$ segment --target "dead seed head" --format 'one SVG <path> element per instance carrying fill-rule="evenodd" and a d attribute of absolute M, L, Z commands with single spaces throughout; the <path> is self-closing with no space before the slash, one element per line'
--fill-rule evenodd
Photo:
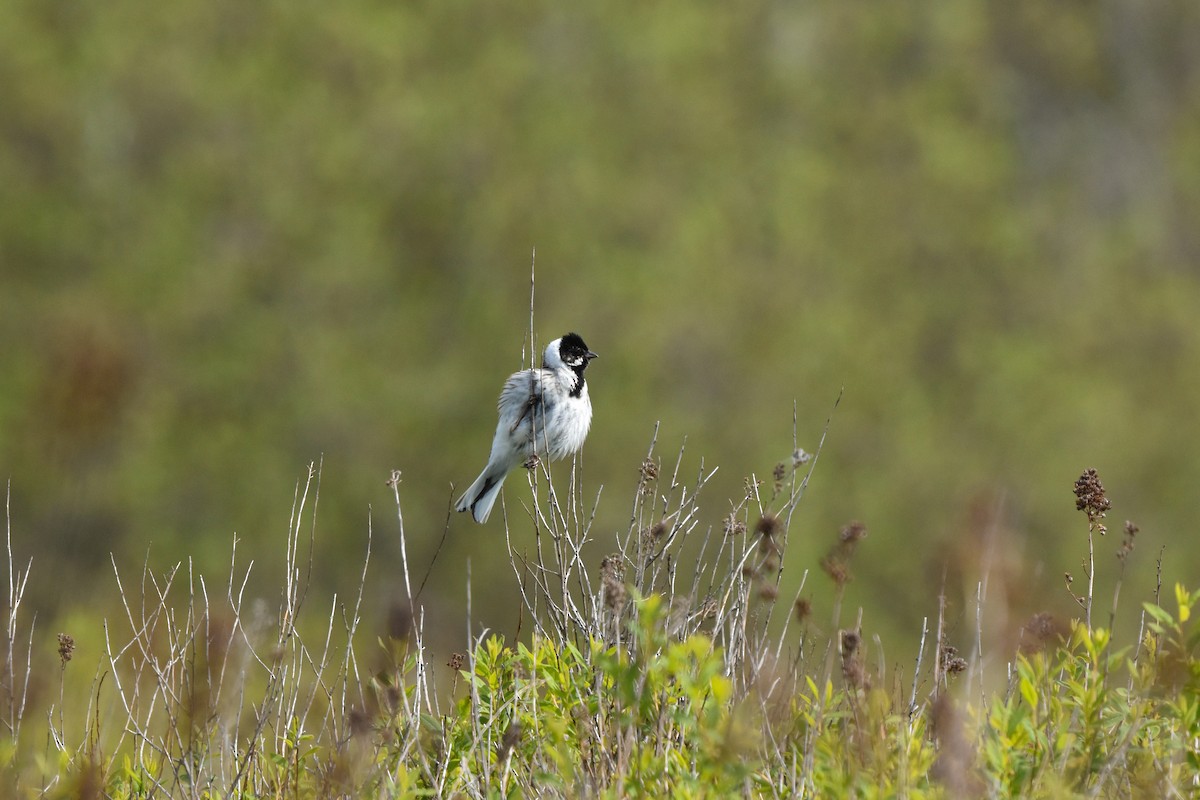
<path fill-rule="evenodd" d="M 842 674 L 848 686 L 858 689 L 866 689 L 870 687 L 870 682 L 861 661 L 858 656 L 862 640 L 860 632 L 853 630 L 842 630 L 840 636 L 840 650 Z"/>
<path fill-rule="evenodd" d="M 786 476 L 786 466 L 783 462 L 779 462 L 773 469 L 774 490 L 777 494 L 781 489 Z"/>
<path fill-rule="evenodd" d="M 838 542 L 830 549 L 820 562 L 821 568 L 839 587 L 850 581 L 852 577 L 849 568 L 849 562 L 859 542 L 867 536 L 867 530 L 865 524 L 855 519 L 843 526 L 839 532 Z"/>
<path fill-rule="evenodd" d="M 847 564 L 842 561 L 835 558 L 830 554 L 821 559 L 820 564 L 821 569 L 832 579 L 837 586 L 843 586 L 851 580 L 851 576 Z"/>
<path fill-rule="evenodd" d="M 662 539 L 669 529 L 665 521 L 660 520 L 650 527 L 649 531 L 649 535 L 651 539 L 656 541 Z"/>
<path fill-rule="evenodd" d="M 413 629 L 413 615 L 407 600 L 397 600 L 391 604 L 388 612 L 387 621 L 388 636 L 396 641 L 407 641 Z"/>
<path fill-rule="evenodd" d="M 652 481 L 657 479 L 658 475 L 658 465 L 652 458 L 648 457 L 642 463 L 640 470 L 641 477 L 643 481 Z"/>
<path fill-rule="evenodd" d="M 62 664 L 64 665 L 72 659 L 75 646 L 74 638 L 70 635 L 65 633 L 59 633 L 57 637 L 58 641 L 58 653 Z"/>
<path fill-rule="evenodd" d="M 1074 493 L 1076 497 L 1076 508 L 1086 513 L 1090 524 L 1096 524 L 1105 517 L 1106 513 L 1111 507 L 1111 502 L 1107 497 L 1103 486 L 1095 469 L 1088 468 L 1074 484 Z M 1100 525 L 1099 529 L 1102 534 L 1106 532 L 1105 526 Z"/>
<path fill-rule="evenodd" d="M 602 559 L 600 566 L 602 580 L 623 580 L 625 571 L 625 566 L 622 558 L 619 553 L 612 553 Z"/>
<path fill-rule="evenodd" d="M 615 613 L 619 614 L 623 610 L 627 597 L 627 591 L 624 583 L 625 567 L 624 562 L 619 554 L 615 553 L 607 556 L 601 561 L 600 573 L 605 605 Z"/>
<path fill-rule="evenodd" d="M 465 662 L 466 658 L 465 654 L 456 652 L 451 655 L 451 656 L 446 665 L 456 672 L 461 670 Z"/>
<path fill-rule="evenodd" d="M 644 494 L 649 494 L 651 490 L 650 486 L 657 480 L 659 472 L 658 464 L 648 456 L 642 463 L 639 470 L 639 490 Z"/>
<path fill-rule="evenodd" d="M 1131 554 L 1134 548 L 1134 540 L 1136 535 L 1139 531 L 1139 527 L 1130 520 L 1126 520 L 1123 529 L 1123 540 L 1121 545 L 1116 554 L 1118 559 L 1122 561 Z"/>
<path fill-rule="evenodd" d="M 774 601 L 778 596 L 778 589 L 774 584 L 768 583 L 764 583 L 760 586 L 759 593 L 759 597 L 764 601 Z"/>
<path fill-rule="evenodd" d="M 959 656 L 956 648 L 949 645 L 942 645 L 940 654 L 941 668 L 944 674 L 955 675 L 964 671 L 968 666 L 966 660 Z"/>
<path fill-rule="evenodd" d="M 765 539 L 771 539 L 780 531 L 781 523 L 777 516 L 769 512 L 763 514 L 759 519 L 756 525 L 755 532 L 759 534 Z"/>
<path fill-rule="evenodd" d="M 398 708 L 402 694 L 401 690 L 396 685 L 389 685 L 384 688 L 383 696 L 385 704 L 388 709 L 394 710 Z"/>
<path fill-rule="evenodd" d="M 627 591 L 624 583 L 616 582 L 605 582 L 604 587 L 604 601 L 606 606 L 615 613 L 619 614 L 623 610 L 627 597 Z"/>
<path fill-rule="evenodd" d="M 353 736 L 362 736 L 368 734 L 372 731 L 372 720 L 370 714 L 362 708 L 355 707 L 350 710 L 348 721 L 350 734 Z"/>
<path fill-rule="evenodd" d="M 747 530 L 745 523 L 740 520 L 731 512 L 726 518 L 724 522 L 724 534 L 728 537 L 745 534 Z"/>
<path fill-rule="evenodd" d="M 958 723 L 956 710 L 952 697 L 946 694 L 939 694 L 930 707 L 930 720 L 934 734 L 944 737 L 951 726 Z"/>
<path fill-rule="evenodd" d="M 812 460 L 812 456 L 800 447 L 793 452 L 792 456 L 793 468 L 797 468 L 807 463 Z"/>
<path fill-rule="evenodd" d="M 854 520 L 844 525 L 839 534 L 840 541 L 843 543 L 853 545 L 866 537 L 867 532 L 865 524 L 856 520 Z"/>
<path fill-rule="evenodd" d="M 798 622 L 804 623 L 812 612 L 811 600 L 807 598 L 801 597 L 796 599 L 794 606 L 794 611 Z"/>
<path fill-rule="evenodd" d="M 853 688 L 858 689 L 870 689 L 870 682 L 863 666 L 859 660 L 854 658 L 843 660 L 842 668 L 843 676 L 847 684 Z"/>

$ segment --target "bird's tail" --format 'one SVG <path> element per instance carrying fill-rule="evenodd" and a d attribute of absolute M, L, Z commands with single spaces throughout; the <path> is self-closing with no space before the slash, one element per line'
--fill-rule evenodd
<path fill-rule="evenodd" d="M 508 470 L 496 471 L 490 463 L 456 503 L 456 510 L 460 512 L 470 510 L 474 519 L 478 523 L 484 523 L 488 519 L 502 486 Z"/>

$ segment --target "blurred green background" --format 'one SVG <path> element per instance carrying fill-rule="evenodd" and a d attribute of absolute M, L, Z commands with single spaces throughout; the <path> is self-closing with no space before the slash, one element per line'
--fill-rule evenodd
<path fill-rule="evenodd" d="M 814 479 L 793 523 L 783 586 L 788 599 L 806 568 L 819 619 L 827 613 L 828 581 L 815 564 L 851 517 L 867 523 L 846 605 L 867 607 L 867 625 L 915 639 L 947 572 L 952 632 L 970 629 L 979 562 L 992 554 L 992 592 L 1018 622 L 1029 611 L 1073 612 L 1061 573 L 1079 570 L 1087 526 L 1069 490 L 1083 468 L 1097 467 L 1114 502 L 1110 535 L 1098 548 L 1099 579 L 1111 582 L 1122 520 L 1142 526 L 1132 564 L 1139 600 L 1152 591 L 1156 556 L 1166 546 L 1163 581 L 1196 580 L 1195 502 L 1200 465 L 1200 4 L 1025 0 L 935 2 L 547 3 L 181 0 L 169 3 L 12 0 L 0 5 L 0 329 L 0 469 L 10 482 L 16 560 L 35 559 L 30 594 L 45 620 L 79 605 L 86 592 L 112 585 L 110 551 L 125 570 L 187 558 L 222 583 L 236 532 L 241 560 L 255 559 L 263 597 L 277 590 L 293 492 L 309 461 L 323 457 L 315 581 L 345 596 L 357 583 L 371 515 L 375 537 L 368 602 L 380 614 L 400 590 L 395 507 L 384 480 L 397 467 L 414 580 L 425 574 L 453 499 L 485 462 L 501 380 L 522 365 L 532 252 L 536 249 L 538 344 L 575 329 L 602 355 L 589 374 L 596 413 L 583 464 L 589 494 L 601 486 L 596 562 L 626 527 L 639 464 L 660 419 L 659 450 L 670 465 L 686 436 L 683 474 L 721 467 L 704 496 L 705 524 L 717 529 L 751 473 L 764 478 L 792 452 L 793 403 L 800 445 L 811 452 L 844 386 Z M 480 528 L 456 514 L 423 596 L 432 624 L 463 632 L 467 560 L 471 560 L 478 623 L 511 632 L 516 600 L 498 518 Z M 519 546 L 528 491 L 519 475 L 505 491 Z"/>

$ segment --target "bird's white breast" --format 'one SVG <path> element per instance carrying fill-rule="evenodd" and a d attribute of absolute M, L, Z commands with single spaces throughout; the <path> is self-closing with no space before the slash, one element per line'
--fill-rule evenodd
<path fill-rule="evenodd" d="M 592 411 L 589 395 L 585 383 L 578 397 L 560 397 L 549 412 L 547 423 L 547 439 L 549 444 L 546 455 L 553 460 L 565 458 L 581 449 L 586 439 L 590 426 Z"/>

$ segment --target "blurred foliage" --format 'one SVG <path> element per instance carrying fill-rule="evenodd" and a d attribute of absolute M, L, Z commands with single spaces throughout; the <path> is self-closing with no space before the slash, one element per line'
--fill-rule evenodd
<path fill-rule="evenodd" d="M 846 389 L 804 504 L 785 585 L 814 563 L 846 518 L 866 519 L 873 534 L 847 601 L 879 609 L 908 631 L 918 629 L 949 563 L 951 615 L 969 615 L 982 552 L 1004 568 L 993 586 L 1022 610 L 1070 602 L 1053 577 L 1075 564 L 1084 532 L 1068 506 L 1071 481 L 1088 465 L 1119 487 L 1115 512 L 1141 524 L 1143 578 L 1164 544 L 1168 583 L 1198 563 L 1189 503 L 1200 480 L 1200 324 L 1200 5 L 1182 0 L 1157 4 L 975 0 L 864 5 L 833 2 L 490 4 L 485 3 L 113 2 L 99 7 L 58 0 L 9 0 L 0 7 L 0 320 L 6 359 L 0 394 L 0 468 L 9 479 L 17 548 L 56 565 L 38 598 L 52 605 L 65 585 L 105 579 L 108 555 L 169 561 L 187 556 L 219 572 L 234 535 L 257 542 L 285 532 L 293 488 L 310 460 L 322 458 L 318 578 L 338 584 L 356 577 L 370 513 L 384 564 L 397 562 L 388 471 L 398 467 L 415 575 L 434 554 L 455 485 L 471 481 L 487 455 L 500 381 L 521 364 L 532 253 L 536 248 L 538 341 L 577 329 L 602 356 L 591 373 L 596 416 L 583 470 L 589 496 L 604 484 L 598 518 L 618 531 L 627 524 L 627 497 L 657 419 L 663 451 L 689 442 L 683 472 L 720 465 L 706 502 L 716 527 L 752 472 L 763 477 L 791 454 L 793 402 L 800 446 L 812 451 L 841 387 Z M 437 616 L 459 621 L 469 557 L 478 596 L 516 606 L 489 578 L 501 525 L 478 529 L 456 516 L 426 592 Z M 510 519 L 522 520 L 520 478 L 505 491 Z M 1117 569 L 1101 543 L 1100 570 Z"/>

